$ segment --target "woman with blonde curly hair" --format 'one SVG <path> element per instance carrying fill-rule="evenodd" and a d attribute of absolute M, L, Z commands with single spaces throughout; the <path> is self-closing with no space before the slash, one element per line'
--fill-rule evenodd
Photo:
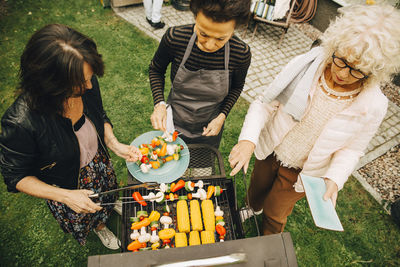
<path fill-rule="evenodd" d="M 263 213 L 263 231 L 265 235 L 282 232 L 296 202 L 305 196 L 304 189 L 298 177 L 300 173 L 325 179 L 326 189 L 324 200 L 330 199 L 335 206 L 338 193 L 354 169 L 359 159 L 384 118 L 389 102 L 380 89 L 380 83 L 389 80 L 392 74 L 399 70 L 400 60 L 400 12 L 390 6 L 381 6 L 354 6 L 340 9 L 341 13 L 323 34 L 321 46 L 312 49 L 308 52 L 293 59 L 264 91 L 261 97 L 252 103 L 246 116 L 239 140 L 230 153 L 229 161 L 233 169 L 231 175 L 235 174 L 242 168 L 246 171 L 251 157 L 254 151 L 256 159 L 247 196 L 249 203 L 255 214 Z"/>

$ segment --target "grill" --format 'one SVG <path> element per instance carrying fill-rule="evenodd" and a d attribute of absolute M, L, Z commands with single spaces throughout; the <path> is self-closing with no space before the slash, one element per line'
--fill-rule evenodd
<path fill-rule="evenodd" d="M 225 171 L 223 165 L 222 158 L 218 150 L 210 146 L 204 145 L 189 145 L 190 157 L 190 162 L 188 168 L 182 177 L 183 180 L 196 182 L 201 179 L 204 183 L 204 188 L 207 192 L 207 187 L 211 185 L 215 186 L 219 186 L 224 190 L 220 196 L 211 198 L 214 204 L 214 208 L 218 205 L 224 213 L 225 228 L 226 230 L 225 240 L 233 240 L 243 238 L 244 234 L 242 226 L 236 206 L 236 198 L 235 189 L 232 180 L 225 178 Z M 166 203 L 159 204 L 154 201 L 149 203 L 144 207 L 137 203 L 129 203 L 123 204 L 122 213 L 121 234 L 122 250 L 127 251 L 128 244 L 132 242 L 129 235 L 132 233 L 131 226 L 130 217 L 135 217 L 136 213 L 141 210 L 146 210 L 149 215 L 153 209 L 158 211 L 163 214 Z M 167 201 L 170 211 L 170 216 L 173 221 L 171 228 L 177 229 L 176 206 L 177 200 L 173 201 Z M 151 191 L 144 188 L 134 190 L 124 190 L 124 197 L 131 197 L 134 191 L 139 191 L 141 195 L 148 195 Z M 186 189 L 181 189 L 176 192 L 179 195 L 187 195 Z M 139 183 L 131 177 L 131 183 Z M 219 238 L 215 232 L 215 239 L 217 243 Z"/>
<path fill-rule="evenodd" d="M 289 233 L 249 238 L 244 238 L 243 226 L 240 221 L 236 198 L 236 178 L 230 179 L 226 178 L 221 156 L 218 150 L 208 146 L 200 145 L 188 145 L 191 157 L 188 169 L 182 176 L 182 180 L 195 182 L 201 179 L 205 184 L 204 189 L 211 185 L 218 186 L 225 189 L 220 196 L 212 198 L 214 205 L 218 204 L 223 211 L 226 231 L 225 240 L 234 240 L 227 242 L 218 242 L 219 238 L 215 232 L 215 244 L 166 249 L 161 249 L 156 252 L 152 251 L 143 251 L 136 253 L 124 253 L 104 255 L 90 256 L 88 260 L 88 266 L 92 267 L 107 266 L 159 266 L 159 264 L 175 264 L 185 262 L 186 266 L 189 260 L 193 266 L 201 266 L 205 264 L 192 264 L 194 260 L 208 260 L 209 263 L 214 261 L 218 257 L 224 256 L 235 257 L 240 256 L 245 258 L 245 262 L 239 263 L 238 266 L 273 266 L 277 265 L 284 266 L 297 266 L 296 257 L 291 237 Z M 121 232 L 122 252 L 127 252 L 127 247 L 130 242 L 131 227 L 130 217 L 135 216 L 135 211 L 146 210 L 149 214 L 153 209 L 150 201 L 147 206 L 143 207 L 138 203 L 123 203 L 121 221 Z M 176 228 L 176 201 L 168 201 L 170 208 L 170 215 L 173 220 L 171 227 Z M 138 191 L 143 195 L 147 195 L 152 191 L 140 187 Z M 164 205 L 158 205 L 154 201 L 154 210 L 163 211 Z M 128 197 L 132 196 L 133 190 L 125 190 L 123 196 Z M 128 176 L 128 182 L 135 185 L 139 182 Z M 247 220 L 245 225 L 246 230 L 251 225 L 253 220 Z M 259 236 L 257 220 L 253 216 L 255 227 Z M 181 195 L 186 194 L 185 190 L 181 189 L 176 193 Z M 244 173 L 243 175 L 244 190 L 247 191 Z"/>

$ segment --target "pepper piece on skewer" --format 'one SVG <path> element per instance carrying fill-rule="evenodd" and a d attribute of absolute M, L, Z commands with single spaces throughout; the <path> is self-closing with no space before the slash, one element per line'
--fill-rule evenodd
<path fill-rule="evenodd" d="M 213 196 L 215 190 L 215 186 L 209 185 L 211 186 L 208 186 L 207 190 L 207 194 L 206 198 L 209 199 Z"/>
<path fill-rule="evenodd" d="M 150 224 L 150 220 L 148 218 L 144 218 L 142 221 L 133 223 L 131 227 L 131 230 L 140 229 L 143 227 L 145 227 L 149 225 Z"/>
<path fill-rule="evenodd" d="M 217 224 L 216 226 L 216 230 L 219 235 L 220 238 L 220 242 L 224 242 L 226 231 L 226 229 L 221 225 Z"/>
<path fill-rule="evenodd" d="M 137 240 L 136 240 L 132 242 L 127 246 L 127 250 L 133 251 L 133 252 L 137 251 L 144 246 L 143 245 L 142 243 L 141 243 Z"/>
<path fill-rule="evenodd" d="M 177 131 L 174 131 L 172 135 L 172 141 L 176 141 L 177 138 L 179 134 Z"/>
<path fill-rule="evenodd" d="M 172 189 L 171 187 L 171 192 L 175 192 L 179 190 L 184 187 L 185 187 L 185 183 L 184 180 L 180 179 L 175 185 Z"/>
<path fill-rule="evenodd" d="M 156 250 L 160 247 L 160 243 L 158 242 L 155 243 L 151 245 L 152 250 Z"/>
<path fill-rule="evenodd" d="M 149 214 L 151 215 L 147 218 L 151 221 L 150 222 L 158 221 L 160 217 L 160 213 L 158 211 L 154 210 Z"/>
<path fill-rule="evenodd" d="M 137 191 L 133 193 L 132 196 L 135 201 L 139 202 L 139 204 L 143 206 L 147 206 L 146 200 L 145 202 L 143 198 L 141 195 L 138 191 Z"/>

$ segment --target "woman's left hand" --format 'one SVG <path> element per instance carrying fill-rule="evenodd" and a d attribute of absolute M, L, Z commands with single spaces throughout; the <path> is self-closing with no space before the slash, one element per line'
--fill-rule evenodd
<path fill-rule="evenodd" d="M 215 136 L 219 134 L 224 123 L 226 116 L 222 113 L 221 113 L 206 126 L 208 127 L 203 127 L 203 131 L 202 135 L 205 136 Z"/>
<path fill-rule="evenodd" d="M 336 203 L 338 192 L 338 187 L 336 183 L 330 179 L 328 178 L 324 178 L 324 180 L 326 184 L 326 191 L 324 195 L 323 194 L 323 198 L 326 202 L 330 198 L 333 204 L 335 208 L 336 205 Z"/>
<path fill-rule="evenodd" d="M 108 148 L 112 150 L 116 155 L 126 160 L 127 161 L 134 162 L 141 159 L 141 154 L 138 148 L 134 146 L 124 144 L 119 142 L 117 138 L 114 136 L 112 127 L 110 123 L 106 122 L 105 124 L 104 122 L 104 136 L 105 142 Z"/>
<path fill-rule="evenodd" d="M 121 143 L 117 141 L 118 142 L 114 142 L 114 143 L 110 149 L 118 156 L 126 160 L 126 161 L 135 162 L 141 159 L 141 154 L 138 148 L 134 146 Z"/>

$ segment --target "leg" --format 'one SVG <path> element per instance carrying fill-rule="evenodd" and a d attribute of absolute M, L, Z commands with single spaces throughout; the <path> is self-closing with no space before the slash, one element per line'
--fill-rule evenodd
<path fill-rule="evenodd" d="M 246 23 L 245 27 L 244 25 L 244 30 L 243 39 L 247 38 L 246 37 L 247 31 L 249 24 L 250 23 Z"/>
<path fill-rule="evenodd" d="M 151 21 L 152 17 L 153 1 L 154 0 L 143 0 L 143 4 L 145 11 L 146 18 Z"/>
<path fill-rule="evenodd" d="M 247 197 L 249 201 L 250 206 L 256 211 L 260 211 L 263 207 L 263 203 L 266 196 L 270 190 L 276 177 L 279 166 L 276 161 L 274 155 L 270 154 L 265 160 L 257 160 L 256 158 L 254 169 L 252 174 L 249 188 L 247 193 Z"/>
<path fill-rule="evenodd" d="M 255 22 L 255 26 L 252 36 L 251 40 L 253 40 L 258 26 L 258 22 L 256 20 Z"/>
<path fill-rule="evenodd" d="M 151 19 L 153 23 L 157 23 L 161 21 L 161 11 L 163 3 L 163 0 L 153 0 L 153 8 L 152 12 Z"/>
<path fill-rule="evenodd" d="M 279 48 L 283 40 L 284 36 L 287 32 L 288 28 L 284 28 L 279 41 L 278 46 Z"/>
<path fill-rule="evenodd" d="M 280 166 L 278 172 L 277 176 L 274 182 L 270 191 L 264 201 L 263 228 L 264 235 L 279 233 L 283 231 L 287 221 L 287 218 L 291 213 L 296 202 L 304 197 L 305 193 L 299 193 L 295 192 L 293 185 L 297 180 L 298 175 L 301 170 L 297 170 Z"/>

